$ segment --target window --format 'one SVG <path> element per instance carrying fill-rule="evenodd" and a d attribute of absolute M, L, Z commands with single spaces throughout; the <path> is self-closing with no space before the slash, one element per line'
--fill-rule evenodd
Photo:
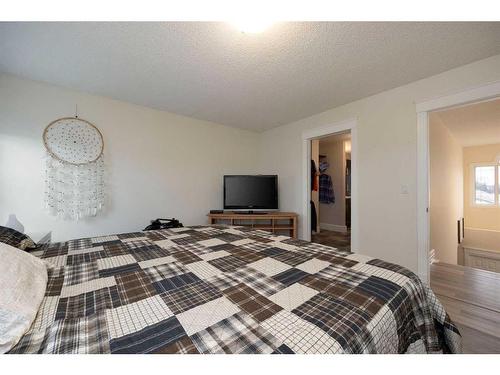
<path fill-rule="evenodd" d="M 473 166 L 473 204 L 477 206 L 491 206 L 500 205 L 500 162 L 495 163 L 476 165 Z"/>

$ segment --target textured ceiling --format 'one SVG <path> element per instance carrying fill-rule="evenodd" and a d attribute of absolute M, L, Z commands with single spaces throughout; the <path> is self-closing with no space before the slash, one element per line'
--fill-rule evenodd
<path fill-rule="evenodd" d="M 435 115 L 451 132 L 460 144 L 464 147 L 500 143 L 500 99 L 464 106 L 443 111 L 437 112 L 431 114 L 431 122 Z"/>
<path fill-rule="evenodd" d="M 71 88 L 231 126 L 256 130 L 263 130 L 294 121 L 328 109 L 462 65 L 500 53 L 500 23 L 338 23 L 334 22 L 302 23 L 277 23 L 261 34 L 242 34 L 227 23 L 176 22 L 139 23 L 0 23 L 0 71 Z"/>

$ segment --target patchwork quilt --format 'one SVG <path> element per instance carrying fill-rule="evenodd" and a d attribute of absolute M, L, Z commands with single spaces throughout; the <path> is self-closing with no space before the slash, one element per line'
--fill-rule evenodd
<path fill-rule="evenodd" d="M 82 239 L 47 245 L 36 254 L 50 264 L 48 285 L 43 303 L 32 327 L 10 353 L 436 353 L 461 352 L 461 335 L 433 293 L 415 274 L 400 266 L 362 255 L 339 251 L 334 248 L 242 227 L 214 226 L 195 226 L 175 229 L 132 233 Z"/>

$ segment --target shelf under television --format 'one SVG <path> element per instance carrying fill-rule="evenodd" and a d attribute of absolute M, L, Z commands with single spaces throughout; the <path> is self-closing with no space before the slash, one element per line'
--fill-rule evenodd
<path fill-rule="evenodd" d="M 208 214 L 209 222 L 211 224 L 224 224 L 250 227 L 256 229 L 268 231 L 273 233 L 286 232 L 293 238 L 297 238 L 297 220 L 298 216 L 296 213 L 286 212 L 271 212 L 255 214 L 247 214 L 235 212 L 223 212 L 225 213 L 213 214 Z"/>

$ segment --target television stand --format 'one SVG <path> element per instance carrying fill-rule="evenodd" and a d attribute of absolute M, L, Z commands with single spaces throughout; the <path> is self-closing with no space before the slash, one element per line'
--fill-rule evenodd
<path fill-rule="evenodd" d="M 298 214 L 290 212 L 256 212 L 252 213 L 230 212 L 224 212 L 226 213 L 214 214 L 208 214 L 209 224 L 222 224 L 238 226 L 244 226 L 270 232 L 274 234 L 284 234 L 297 239 Z"/>
<path fill-rule="evenodd" d="M 247 211 L 234 211 L 231 213 L 236 214 L 253 215 L 265 215 L 269 214 L 269 212 L 261 211 L 254 211 L 251 210 Z"/>

